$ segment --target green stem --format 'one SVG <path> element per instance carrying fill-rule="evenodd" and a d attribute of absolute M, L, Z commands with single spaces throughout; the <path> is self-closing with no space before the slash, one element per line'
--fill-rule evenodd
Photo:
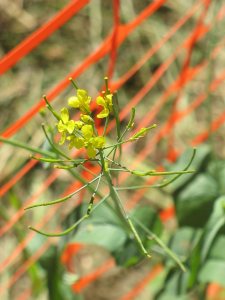
<path fill-rule="evenodd" d="M 174 175 L 179 175 L 192 173 L 196 172 L 194 170 L 176 171 L 172 171 L 158 172 L 153 170 L 146 172 L 142 172 L 134 170 L 135 171 L 130 171 L 130 173 L 138 176 L 157 176 Z M 127 170 L 126 170 L 121 170 L 119 171 L 128 172 Z M 113 169 L 116 170 L 118 169 Z"/>
<path fill-rule="evenodd" d="M 160 239 L 151 231 L 142 223 L 137 219 L 133 217 L 134 222 L 140 226 L 140 228 L 148 234 L 149 234 L 150 238 L 155 240 L 156 242 L 168 255 L 169 256 L 176 262 L 181 269 L 181 270 L 185 272 L 186 270 L 185 266 L 183 264 L 175 253 L 170 250 L 164 243 L 161 239 Z"/>
<path fill-rule="evenodd" d="M 107 129 L 109 121 L 109 117 L 107 117 L 105 121 L 104 129 L 103 132 L 103 136 L 105 136 Z"/>
<path fill-rule="evenodd" d="M 35 207 L 46 206 L 52 205 L 64 202 L 66 201 L 82 190 L 87 187 L 94 182 L 100 178 L 101 178 L 102 175 L 101 174 L 95 178 L 91 181 L 81 187 L 74 192 L 66 196 L 53 201 L 50 201 L 36 204 L 32 205 L 29 206 L 24 208 L 24 210 L 27 210 Z M 97 192 L 95 191 L 94 191 L 95 193 Z"/>
<path fill-rule="evenodd" d="M 143 244 L 140 237 L 133 224 L 126 212 L 122 204 L 122 202 L 113 184 L 110 174 L 108 170 L 105 170 L 105 166 L 103 153 L 101 149 L 100 151 L 100 156 L 103 169 L 102 169 L 104 176 L 105 176 L 108 183 L 108 186 L 110 190 L 110 195 L 116 207 L 116 209 L 119 215 L 123 221 L 126 225 L 129 230 L 133 235 L 137 244 L 141 251 L 146 257 L 151 258 L 151 255 L 148 253 Z"/>
<path fill-rule="evenodd" d="M 78 90 L 78 87 L 74 81 L 72 77 L 69 78 L 70 81 L 73 85 L 76 90 Z"/>
<path fill-rule="evenodd" d="M 59 237 L 64 236 L 68 234 L 74 230 L 78 225 L 86 219 L 89 218 L 90 214 L 90 212 L 88 216 L 88 214 L 86 214 L 80 219 L 76 222 L 70 227 L 64 231 L 63 232 L 55 233 L 50 233 L 43 231 L 37 229 L 31 226 L 28 227 L 29 229 L 34 231 L 45 236 L 50 237 Z M 97 210 L 98 206 L 102 204 L 109 196 L 110 195 L 106 195 L 106 196 L 102 198 L 100 202 L 92 209 L 92 213 L 96 208 Z"/>
<path fill-rule="evenodd" d="M 70 157 L 68 156 L 63 152 L 56 147 L 51 140 L 48 135 L 44 124 L 41 125 L 46 138 L 48 141 L 53 150 L 58 154 L 62 156 L 68 160 L 70 160 Z"/>
<path fill-rule="evenodd" d="M 42 150 L 38 148 L 31 147 L 24 143 L 19 142 L 16 140 L 11 140 L 1 137 L 0 138 L 0 142 L 1 142 L 12 145 L 12 146 L 17 147 L 30 151 L 34 153 L 36 153 L 47 156 L 53 158 L 55 158 L 55 155 L 51 152 L 46 150 Z"/>
<path fill-rule="evenodd" d="M 59 115 L 53 108 L 49 102 L 46 96 L 47 95 L 43 95 L 43 99 L 45 100 L 46 104 L 46 105 L 49 110 L 59 122 L 60 118 L 61 119 Z"/>

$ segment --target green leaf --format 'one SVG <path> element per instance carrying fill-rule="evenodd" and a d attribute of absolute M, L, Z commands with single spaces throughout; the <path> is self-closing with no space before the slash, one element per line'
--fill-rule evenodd
<path fill-rule="evenodd" d="M 133 218 L 137 219 L 145 226 L 152 229 L 151 230 L 151 231 L 158 235 L 160 235 L 162 231 L 162 224 L 159 218 L 157 213 L 154 209 L 149 206 L 137 206 L 131 213 L 131 219 Z"/>
<path fill-rule="evenodd" d="M 209 146 L 205 145 L 204 146 L 198 147 L 197 150 L 196 155 L 191 165 L 191 169 L 193 169 L 197 171 L 199 171 L 208 160 L 210 154 L 210 150 Z M 193 174 L 188 174 L 184 176 L 179 177 L 173 184 L 167 187 L 167 191 L 170 193 L 176 193 L 182 188 L 196 176 L 196 173 L 191 173 Z M 189 149 L 176 161 L 178 162 L 171 164 L 173 165 L 166 166 L 166 169 L 173 171 L 178 170 L 182 170 L 185 165 L 187 164 L 190 159 L 190 154 L 192 150 L 193 149 Z"/>
<path fill-rule="evenodd" d="M 222 228 L 225 233 L 225 215 L 224 208 L 225 200 L 225 196 L 223 196 L 218 199 L 215 203 L 213 211 L 211 216 L 208 222 L 207 223 L 204 235 L 204 241 L 202 247 L 202 260 L 203 262 L 206 258 L 211 247 L 212 246 L 215 239 L 221 230 Z"/>
<path fill-rule="evenodd" d="M 124 244 L 127 238 L 127 236 L 124 230 L 119 227 L 115 225 L 107 224 L 98 224 L 94 223 L 92 224 L 88 223 L 90 224 L 83 224 L 79 229 L 74 237 L 73 241 L 89 244 L 93 244 L 102 246 L 110 251 L 114 251 L 120 247 Z"/>
<path fill-rule="evenodd" d="M 191 252 L 199 239 L 199 238 L 201 234 L 201 230 L 194 230 L 193 228 L 189 227 L 184 227 L 177 230 L 176 231 L 172 237 L 171 241 L 169 247 L 170 245 L 171 250 L 175 252 L 180 257 L 186 258 Z"/>
<path fill-rule="evenodd" d="M 148 206 L 137 206 L 130 214 L 130 219 L 137 219 L 144 225 L 152 230 L 155 234 L 160 235 L 162 231 L 162 224 L 160 220 L 156 211 Z M 125 245 L 119 249 L 116 249 L 114 254 L 116 258 L 117 263 L 121 265 L 125 265 L 127 267 L 135 264 L 143 258 L 143 257 L 138 248 L 132 239 L 127 239 Z M 151 248 L 151 245 L 156 243 L 154 240 L 149 241 L 148 234 L 139 228 L 136 228 L 145 246 L 147 244 L 146 248 Z"/>
<path fill-rule="evenodd" d="M 214 259 L 220 260 L 224 260 L 225 262 L 225 251 L 221 251 L 221 249 L 225 249 L 225 236 L 220 236 L 222 235 L 218 236 L 217 237 L 214 242 L 210 250 L 209 254 L 209 258 Z"/>
<path fill-rule="evenodd" d="M 190 300 L 190 299 L 187 294 L 186 287 L 186 283 L 188 275 L 188 273 L 185 273 L 175 272 L 173 273 L 168 273 L 168 275 L 167 279 L 165 283 L 165 287 L 164 291 L 160 296 L 160 297 L 156 299 L 160 300 Z"/>
<path fill-rule="evenodd" d="M 218 195 L 218 187 L 216 181 L 209 175 L 198 175 L 195 180 L 190 183 L 178 196 L 175 200 L 176 211 L 179 223 L 182 226 L 201 227 L 205 225 L 211 213 L 213 207 L 214 201 Z"/>
<path fill-rule="evenodd" d="M 92 223 L 101 224 L 112 224 L 117 226 L 122 227 L 123 225 L 120 219 L 117 214 L 114 210 L 110 205 L 103 203 L 105 204 L 101 204 L 91 215 L 89 219 L 87 219 L 86 224 L 94 224 Z M 86 213 L 88 205 L 87 204 L 83 204 L 82 207 L 82 215 L 84 215 Z"/>
<path fill-rule="evenodd" d="M 220 260 L 210 259 L 204 264 L 200 272 L 199 277 L 199 281 L 203 283 L 215 282 L 225 287 L 225 261 Z"/>

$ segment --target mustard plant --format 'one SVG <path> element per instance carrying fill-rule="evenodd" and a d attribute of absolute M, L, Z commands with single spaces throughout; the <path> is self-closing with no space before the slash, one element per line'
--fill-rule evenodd
<path fill-rule="evenodd" d="M 56 142 L 49 136 L 45 124 L 41 125 L 45 135 L 51 147 L 52 152 L 33 148 L 16 141 L 1 139 L 3 141 L 15 146 L 21 147 L 33 152 L 41 154 L 43 156 L 32 156 L 33 159 L 52 164 L 57 168 L 66 169 L 72 172 L 75 169 L 79 167 L 86 169 L 85 164 L 89 162 L 99 165 L 99 174 L 94 177 L 91 181 L 87 182 L 80 176 L 76 173 L 76 178 L 85 184 L 82 187 L 66 196 L 49 202 L 39 203 L 26 207 L 25 210 L 42 206 L 49 206 L 67 201 L 82 190 L 86 188 L 92 192 L 86 213 L 70 227 L 64 231 L 57 233 L 51 233 L 39 230 L 31 226 L 29 228 L 34 231 L 43 235 L 51 237 L 63 236 L 71 232 L 82 222 L 90 216 L 92 212 L 108 199 L 111 198 L 113 202 L 113 208 L 116 212 L 124 225 L 124 227 L 133 237 L 141 251 L 146 257 L 151 258 L 150 254 L 145 248 L 134 224 L 136 223 L 143 229 L 142 225 L 138 223 L 138 220 L 132 220 L 125 209 L 121 198 L 119 192 L 126 189 L 131 190 L 154 187 L 161 188 L 166 186 L 171 183 L 183 174 L 192 173 L 193 171 L 189 169 L 195 155 L 195 148 L 189 162 L 182 171 L 172 171 L 158 172 L 154 170 L 143 171 L 130 169 L 122 163 L 122 145 L 135 142 L 144 137 L 152 130 L 156 127 L 156 123 L 151 125 L 133 133 L 136 109 L 131 108 L 130 118 L 123 130 L 120 121 L 117 94 L 111 92 L 108 86 L 108 78 L 105 76 L 105 88 L 94 102 L 87 91 L 78 87 L 71 77 L 70 80 L 75 90 L 75 94 L 68 99 L 68 106 L 62 108 L 58 113 L 51 105 L 46 96 L 43 96 L 47 107 L 56 120 L 55 126 L 61 138 Z M 128 172 L 130 175 L 139 177 L 158 176 L 165 176 L 170 175 L 169 179 L 164 179 L 161 183 L 154 185 L 141 185 L 124 187 L 118 186 L 118 180 L 114 180 L 114 174 L 118 174 L 121 172 Z M 116 139 L 114 143 L 109 143 L 107 136 L 109 121 L 115 119 L 116 125 Z M 177 263 L 184 271 L 184 266 L 179 260 L 158 237 L 154 237 L 156 241 Z M 67 154 L 64 150 L 66 145 L 69 151 L 76 149 L 80 153 L 80 157 L 73 158 L 71 154 Z M 102 181 L 108 187 L 108 191 L 104 196 L 99 192 L 99 188 Z M 100 131 L 96 124 L 97 119 L 104 121 L 104 129 Z M 100 112 L 95 116 L 93 112 L 95 107 L 100 108 Z M 77 117 L 75 121 L 70 115 L 72 109 Z M 95 205 L 96 194 L 100 197 L 100 201 Z M 146 234 L 151 233 L 146 229 Z"/>

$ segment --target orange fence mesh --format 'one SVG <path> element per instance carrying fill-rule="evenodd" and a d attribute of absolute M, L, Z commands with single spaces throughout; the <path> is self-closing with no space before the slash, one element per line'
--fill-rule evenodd
<path fill-rule="evenodd" d="M 225 5 L 221 7 L 212 24 L 207 22 L 207 14 L 213 1 L 207 0 L 195 1 L 194 5 L 169 28 L 166 34 L 141 57 L 117 80 L 113 80 L 117 64 L 117 54 L 123 42 L 140 26 L 167 2 L 166 0 L 156 0 L 152 2 L 129 23 L 123 24 L 120 20 L 120 0 L 114 0 L 112 13 L 114 25 L 112 30 L 105 38 L 97 49 L 91 53 L 73 70 L 47 93 L 48 100 L 52 101 L 68 87 L 69 83 L 68 78 L 73 76 L 74 80 L 93 65 L 109 54 L 107 70 L 110 81 L 110 89 L 115 90 L 124 85 L 171 39 L 176 36 L 177 32 L 198 13 L 199 15 L 193 29 L 173 51 L 155 71 L 152 75 L 121 111 L 120 116 L 121 120 L 125 119 L 129 114 L 132 107 L 137 105 L 154 88 L 170 67 L 173 62 L 182 56 L 182 67 L 177 77 L 163 90 L 160 98 L 153 104 L 149 101 L 145 101 L 146 113 L 138 124 L 138 128 L 146 126 L 156 119 L 160 111 L 164 108 L 166 103 L 174 99 L 170 113 L 166 121 L 160 124 L 149 140 L 132 162 L 132 168 L 136 166 L 148 156 L 162 139 L 167 140 L 167 155 L 169 160 L 174 161 L 182 154 L 183 150 L 176 146 L 174 131 L 178 123 L 186 117 L 191 115 L 197 107 L 201 106 L 207 98 L 209 92 L 214 93 L 223 84 L 225 77 L 224 70 L 209 82 L 209 91 L 199 93 L 183 110 L 179 110 L 179 102 L 187 86 L 207 68 L 209 61 L 215 59 L 224 48 L 224 40 L 220 40 L 213 48 L 209 55 L 210 59 L 204 60 L 193 66 L 191 60 L 193 52 L 197 43 L 213 30 L 215 26 L 225 19 Z M 50 20 L 29 36 L 0 60 L 0 73 L 3 77 L 5 72 L 11 68 L 37 47 L 62 26 L 71 18 L 75 18 L 79 11 L 89 4 L 88 0 L 70 1 L 65 8 L 60 11 Z M 26 236 L 9 255 L 0 262 L 0 273 L 9 268 L 14 268 L 13 276 L 0 285 L 0 296 L 16 282 L 27 270 L 51 245 L 51 239 L 47 239 L 36 252 L 23 263 L 22 252 L 32 240 L 36 233 L 32 232 L 27 232 Z M 1 137 L 10 138 L 21 130 L 34 118 L 45 104 L 43 100 L 39 100 L 23 115 L 1 133 Z M 190 137 L 188 145 L 197 145 L 203 142 L 225 122 L 225 109 L 213 120 L 209 126 L 195 136 Z M 0 196 L 2 197 L 25 176 L 29 176 L 29 172 L 34 168 L 37 162 L 32 160 L 25 164 L 22 168 L 11 175 L 10 179 L 0 187 Z M 56 180 L 61 175 L 61 170 L 52 170 L 48 177 L 33 194 L 25 200 L 24 206 L 34 203 Z M 114 266 L 114 262 L 110 260 L 103 264 L 101 268 L 85 277 L 78 280 L 73 286 L 74 291 L 80 292 L 92 281 Z M 136 285 L 128 294 L 123 296 L 121 300 L 136 299 L 144 286 L 162 271 L 162 266 L 158 265 L 148 274 L 144 280 Z M 22 207 L 17 212 L 12 214 L 10 218 L 0 229 L 0 237 L 6 234 L 10 234 L 11 228 L 25 215 Z M 39 222 L 37 228 L 41 228 L 48 224 L 62 205 L 57 205 L 47 211 L 45 215 Z M 127 206 L 128 211 L 136 206 L 145 192 L 141 190 L 133 193 Z M 165 221 L 174 216 L 174 207 L 169 207 L 160 213 L 161 220 Z M 65 195 L 81 187 L 81 183 L 77 182 L 67 187 L 61 195 Z M 32 293 L 31 289 L 25 289 L 18 299 L 29 299 Z M 119 177 L 121 183 L 126 181 L 128 174 L 124 173 Z M 111 122 L 109 126 L 110 131 L 115 127 L 115 122 Z M 123 150 L 128 151 L 131 146 L 126 144 Z M 79 198 L 73 205 L 79 205 Z M 154 182 L 151 178 L 147 183 Z M 84 173 L 82 174 L 84 178 L 88 175 Z"/>

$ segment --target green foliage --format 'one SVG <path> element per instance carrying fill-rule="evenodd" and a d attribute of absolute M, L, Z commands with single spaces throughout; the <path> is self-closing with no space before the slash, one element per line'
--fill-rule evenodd
<path fill-rule="evenodd" d="M 168 270 L 165 280 L 162 280 L 160 292 L 157 295 L 156 300 L 169 299 L 185 299 L 189 300 L 193 298 L 201 299 L 205 299 L 205 292 L 208 283 L 215 282 L 225 287 L 225 252 L 223 251 L 225 246 L 225 206 L 224 181 L 221 176 L 224 172 L 224 162 L 214 159 L 210 154 L 206 147 L 199 149 L 196 159 L 199 165 L 199 172 L 194 175 L 188 175 L 189 179 L 177 185 L 179 180 L 175 182 L 176 188 L 174 188 L 174 201 L 179 223 L 179 227 L 170 241 L 171 250 L 178 255 L 185 265 L 187 270 L 186 274 L 182 274 L 180 271 L 173 268 Z"/>

